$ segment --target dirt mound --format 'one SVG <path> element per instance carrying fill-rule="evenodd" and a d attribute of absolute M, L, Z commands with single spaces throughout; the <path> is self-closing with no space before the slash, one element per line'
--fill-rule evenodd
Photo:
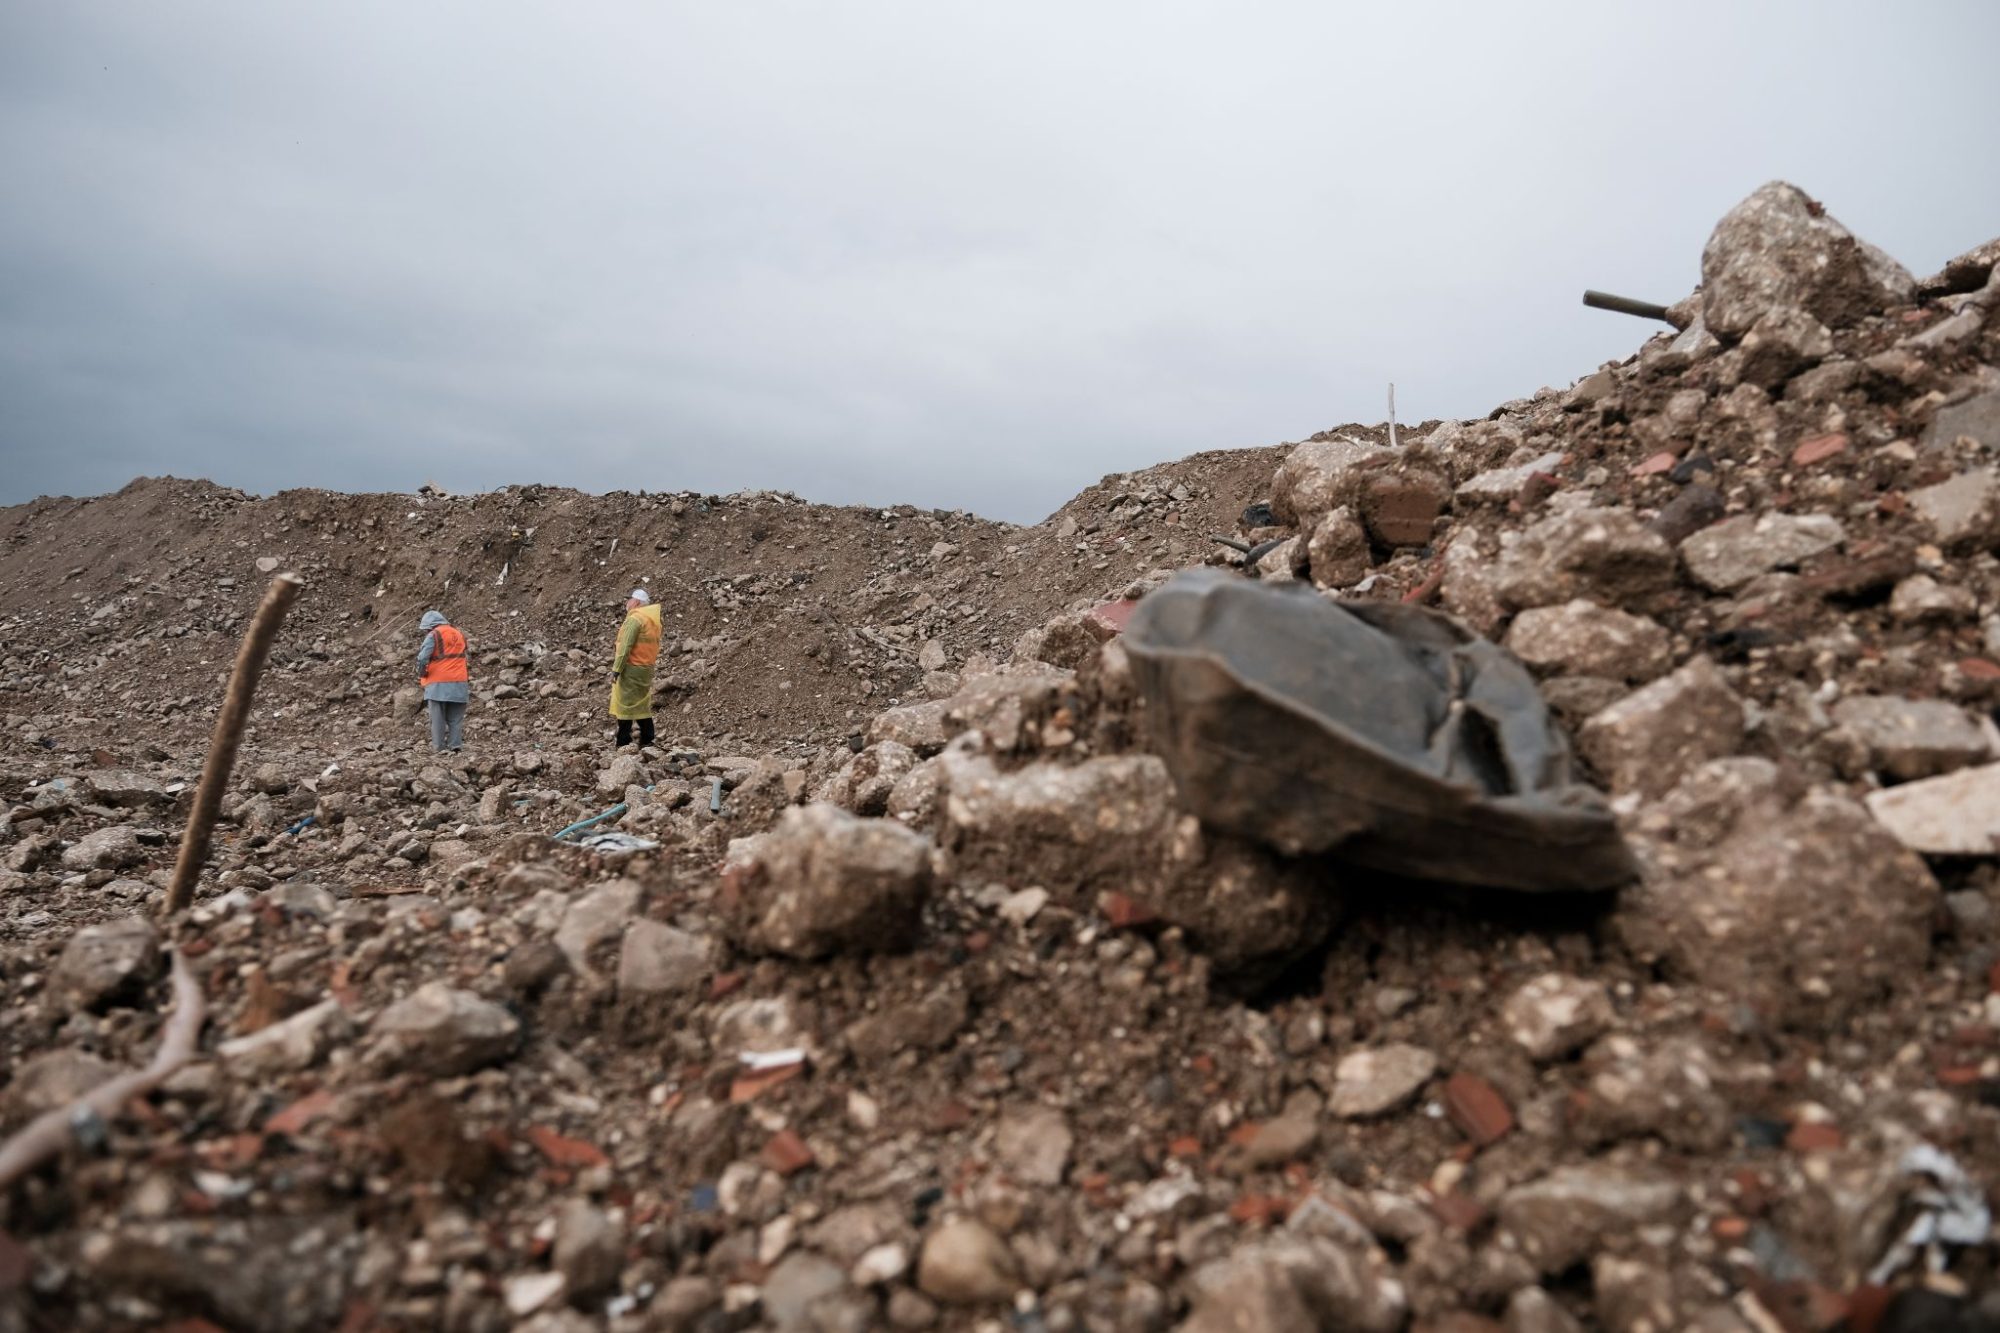
<path fill-rule="evenodd" d="M 122 1117 L 77 1126 L 84 1146 L 0 1194 L 0 1327 L 734 1329 L 1659 1329 L 1987 1327 L 1995 1311 L 1990 1199 L 2000 1176 L 2000 730 L 2000 286 L 1989 245 L 1920 285 L 1790 186 L 1771 185 L 1722 220 L 1703 257 L 1704 285 L 1633 358 L 1474 421 L 1331 429 L 1290 447 L 1207 454 L 1102 482 L 1032 529 L 932 511 L 832 509 L 785 496 L 586 495 L 527 486 L 476 497 L 242 493 L 158 479 L 97 500 L 45 500 L 0 514 L 0 1114 L 9 1130 L 152 1052 L 171 950 L 196 966 L 212 1011 L 197 1059 Z M 1223 762 L 1165 763 L 1158 712 L 1119 635 L 1138 598 L 1192 563 L 1449 612 L 1532 670 L 1640 867 L 1620 891 L 1569 895 L 1412 883 L 1370 869 L 1334 835 L 1262 841 L 1256 818 L 1210 828 L 1194 791 L 1261 757 L 1226 729 L 1200 739 Z M 268 572 L 282 567 L 309 583 L 275 659 L 189 920 L 152 925 L 228 660 Z M 464 755 L 433 756 L 394 696 L 411 684 L 417 613 L 440 605 L 473 643 L 474 699 Z M 643 581 L 664 608 L 657 749 L 611 752 L 604 671 L 624 592 Z M 594 849 L 548 835 L 618 805 Z"/>

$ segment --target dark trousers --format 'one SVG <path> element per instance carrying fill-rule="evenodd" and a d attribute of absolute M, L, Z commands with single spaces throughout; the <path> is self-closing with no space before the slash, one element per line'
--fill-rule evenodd
<path fill-rule="evenodd" d="M 655 736 L 653 718 L 636 719 L 639 731 L 639 742 L 642 747 L 653 746 Z M 623 747 L 632 740 L 633 720 L 621 719 L 617 721 L 616 746 Z"/>

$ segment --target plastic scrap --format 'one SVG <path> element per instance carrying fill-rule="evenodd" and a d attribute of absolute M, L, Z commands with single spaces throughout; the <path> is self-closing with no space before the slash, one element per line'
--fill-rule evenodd
<path fill-rule="evenodd" d="M 1919 1144 L 1906 1151 L 1899 1164 L 1899 1174 L 1933 1182 L 1920 1185 L 1908 1195 L 1908 1202 L 1921 1210 L 1869 1274 L 1870 1283 L 1884 1285 L 1889 1278 L 1923 1254 L 1930 1272 L 1943 1272 L 1946 1258 L 1941 1247 L 1985 1244 L 1993 1221 L 1982 1190 L 1955 1160 L 1929 1144 Z"/>
<path fill-rule="evenodd" d="M 1358 864 L 1420 878 L 1529 891 L 1605 890 L 1629 882 L 1638 871 L 1602 795 L 1573 778 L 1568 740 L 1549 714 L 1532 676 L 1517 660 L 1442 614 L 1414 605 L 1367 601 L 1332 602 L 1302 584 L 1266 584 L 1211 569 L 1182 572 L 1142 601 L 1124 636 L 1156 752 L 1163 757 L 1184 802 L 1205 824 L 1263 842 L 1289 855 L 1327 852 Z"/>
<path fill-rule="evenodd" d="M 627 811 L 628 805 L 622 802 L 599 814 L 571 824 L 551 835 L 552 840 L 561 840 L 623 814 Z"/>
<path fill-rule="evenodd" d="M 603 831 L 577 839 L 576 845 L 599 853 L 614 852 L 634 852 L 655 850 L 660 846 L 658 842 L 627 833 L 615 831 Z"/>
<path fill-rule="evenodd" d="M 806 1060 L 806 1051 L 802 1048 L 785 1048 L 771 1051 L 743 1051 L 739 1053 L 739 1061 L 752 1072 L 760 1072 L 802 1063 Z"/>

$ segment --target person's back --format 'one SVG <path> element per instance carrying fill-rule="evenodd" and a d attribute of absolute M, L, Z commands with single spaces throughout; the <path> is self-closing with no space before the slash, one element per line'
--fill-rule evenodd
<path fill-rule="evenodd" d="M 417 668 L 430 718 L 433 747 L 438 751 L 462 749 L 463 720 L 469 698 L 469 670 L 466 637 L 436 610 L 426 612 L 419 626 L 425 633 L 417 658 Z"/>

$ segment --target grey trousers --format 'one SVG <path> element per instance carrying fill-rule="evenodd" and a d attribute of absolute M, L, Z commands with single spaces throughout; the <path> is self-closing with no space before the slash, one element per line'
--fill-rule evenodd
<path fill-rule="evenodd" d="M 466 702 L 450 702 L 432 699 L 428 704 L 431 732 L 434 749 L 458 751 L 462 748 L 463 721 L 467 706 Z"/>

